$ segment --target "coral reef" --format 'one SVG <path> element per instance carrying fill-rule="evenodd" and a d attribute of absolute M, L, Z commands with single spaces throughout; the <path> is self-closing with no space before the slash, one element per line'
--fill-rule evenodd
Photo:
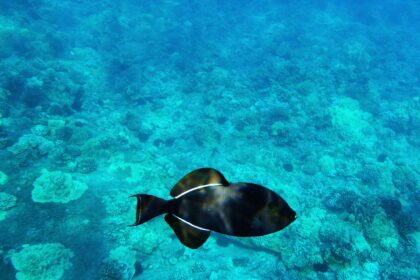
<path fill-rule="evenodd" d="M 98 272 L 97 279 L 100 280 L 119 280 L 132 279 L 134 272 L 133 270 L 129 268 L 126 264 L 119 262 L 115 260 L 105 260 L 101 265 Z"/>
<path fill-rule="evenodd" d="M 397 166 L 392 172 L 392 181 L 395 187 L 401 191 L 402 192 L 411 192 L 416 190 L 417 186 L 417 179 L 414 173 L 409 167 L 405 166 Z"/>
<path fill-rule="evenodd" d="M 47 170 L 43 170 L 41 175 L 37 178 L 33 184 L 34 188 L 32 192 L 32 200 L 36 202 L 44 203 L 48 202 L 63 203 L 67 203 L 71 201 L 79 199 L 88 188 L 88 186 L 84 183 L 73 179 L 71 174 L 64 173 L 60 171 L 54 171 L 50 172 Z"/>
<path fill-rule="evenodd" d="M 74 258 L 74 253 L 59 243 L 41 243 L 43 244 L 24 245 L 22 249 L 18 252 L 12 253 L 11 257 L 12 263 L 16 270 L 17 270 L 16 279 L 21 280 L 48 280 L 61 279 L 66 271 L 72 267 L 71 258 Z"/>
<path fill-rule="evenodd" d="M 372 133 L 370 124 L 371 120 L 370 121 L 371 116 L 367 113 L 361 110 L 357 101 L 348 97 L 336 100 L 329 110 L 331 116 L 331 120 L 333 127 L 337 129 L 341 137 L 355 141 L 360 140 L 366 141 L 367 136 Z"/>
<path fill-rule="evenodd" d="M 14 196 L 10 194 L 4 192 L 0 192 L 0 221 L 1 221 L 6 218 L 7 212 L 8 211 L 16 205 L 17 198 Z"/>
<path fill-rule="evenodd" d="M 16 156 L 27 153 L 36 156 L 41 156 L 45 155 L 53 148 L 54 144 L 50 141 L 40 136 L 32 134 L 27 134 L 19 138 L 19 141 L 9 148 L 9 151 L 16 155 Z"/>
<path fill-rule="evenodd" d="M 4 172 L 0 171 L 0 186 L 1 186 L 5 185 L 8 181 L 8 177 Z"/>
<path fill-rule="evenodd" d="M 14 0 L 0 3 L 0 278 L 37 279 L 411 279 L 418 278 L 419 241 L 420 161 L 419 27 L 419 6 L 416 0 L 362 1 L 260 1 L 78 1 Z M 134 220 L 136 205 L 130 194 L 147 193 L 170 200 L 170 189 L 187 171 L 206 166 L 217 168 L 231 181 L 252 182 L 266 186 L 283 196 L 297 212 L 299 218 L 289 227 L 272 235 L 249 238 L 235 238 L 214 233 L 199 250 L 185 249 L 161 216 L 139 227 L 128 227 Z"/>

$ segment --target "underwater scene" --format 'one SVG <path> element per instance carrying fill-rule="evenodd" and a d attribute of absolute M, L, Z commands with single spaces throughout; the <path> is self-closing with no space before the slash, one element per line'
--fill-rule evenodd
<path fill-rule="evenodd" d="M 136 0 L 1 0 L 0 6 L 0 280 L 92 279 L 103 280 L 270 279 L 420 279 L 420 6 L 418 0 L 348 1 L 300 0 L 294 1 Z"/>

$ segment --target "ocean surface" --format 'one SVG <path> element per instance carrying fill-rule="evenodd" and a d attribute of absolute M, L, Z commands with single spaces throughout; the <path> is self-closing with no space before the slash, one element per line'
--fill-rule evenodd
<path fill-rule="evenodd" d="M 124 280 L 245 279 L 420 279 L 420 4 L 418 0 L 350 1 L 297 0 L 289 1 L 170 0 L 166 1 L 102 0 L 2 0 L 0 4 L 0 279 L 39 280 L 72 279 Z M 168 199 L 171 188 L 188 172 L 201 167 L 216 167 L 230 182 L 250 182 L 262 185 L 281 195 L 297 213 L 297 220 L 281 231 L 260 237 L 241 238 L 214 233 L 200 249 L 192 250 L 182 245 L 162 215 L 138 227 L 127 227 L 135 221 L 136 201 L 130 195 L 144 193 Z"/>

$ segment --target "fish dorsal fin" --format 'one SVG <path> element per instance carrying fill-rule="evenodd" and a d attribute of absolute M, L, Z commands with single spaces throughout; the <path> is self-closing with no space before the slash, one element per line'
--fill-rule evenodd
<path fill-rule="evenodd" d="M 193 171 L 184 176 L 172 189 L 170 193 L 171 197 L 177 197 L 189 190 L 202 186 L 213 185 L 217 185 L 217 184 L 225 186 L 229 185 L 228 181 L 224 178 L 223 174 L 215 169 L 209 168 L 202 168 Z"/>
<path fill-rule="evenodd" d="M 165 217 L 165 221 L 169 224 L 182 244 L 192 249 L 196 249 L 203 245 L 209 236 L 211 232 L 209 230 L 195 226 L 182 219 L 171 214 L 167 214 Z"/>

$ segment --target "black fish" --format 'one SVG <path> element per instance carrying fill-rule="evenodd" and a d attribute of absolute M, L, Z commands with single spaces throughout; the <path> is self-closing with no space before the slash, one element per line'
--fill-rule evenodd
<path fill-rule="evenodd" d="M 272 233 L 283 229 L 296 219 L 296 212 L 278 195 L 272 191 L 262 186 L 250 183 L 238 183 L 230 184 L 219 171 L 209 168 L 203 168 L 191 172 L 182 178 L 172 189 L 170 193 L 173 199 L 167 201 L 157 197 L 145 194 L 132 195 L 137 198 L 136 222 L 132 226 L 140 225 L 161 214 L 167 213 L 165 219 L 174 231 L 181 242 L 186 246 L 194 249 L 200 247 L 207 239 L 212 231 L 235 236 L 259 236 Z"/>

